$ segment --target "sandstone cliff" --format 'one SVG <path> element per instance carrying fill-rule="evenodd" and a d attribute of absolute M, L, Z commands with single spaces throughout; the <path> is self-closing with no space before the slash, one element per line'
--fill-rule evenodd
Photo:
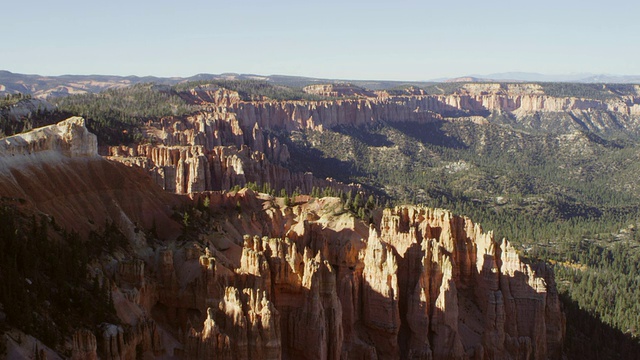
<path fill-rule="evenodd" d="M 549 132 L 565 134 L 588 132 L 604 136 L 637 133 L 640 123 L 640 91 L 626 95 L 599 98 L 564 97 L 548 95 L 540 84 L 497 84 L 465 84 L 453 92 L 438 94 L 427 94 L 422 90 L 410 88 L 399 95 L 381 91 L 376 93 L 357 92 L 349 86 L 317 85 L 306 88 L 309 93 L 343 97 L 336 100 L 302 101 L 243 101 L 238 93 L 213 86 L 200 86 L 180 93 L 183 99 L 200 107 L 200 111 L 185 117 L 168 117 L 149 121 L 143 129 L 150 143 L 127 147 L 118 146 L 103 150 L 104 154 L 117 161 L 142 167 L 166 190 L 180 194 L 208 190 L 223 190 L 250 182 L 260 185 L 268 183 L 275 189 L 285 188 L 290 192 L 297 187 L 307 193 L 311 187 L 345 187 L 334 182 L 314 178 L 310 175 L 290 171 L 290 151 L 280 135 L 284 132 L 312 130 L 319 131 L 340 126 L 354 127 L 371 125 L 381 122 L 473 121 L 478 124 L 495 123 L 504 126 L 532 132 Z"/>
<path fill-rule="evenodd" d="M 245 189 L 237 192 L 202 192 L 179 198 L 162 191 L 142 171 L 97 157 L 95 138 L 86 131 L 80 118 L 4 140 L 1 150 L 0 195 L 24 198 L 25 204 L 53 217 L 66 229 L 88 232 L 111 220 L 124 232 L 132 246 L 102 256 L 90 265 L 97 281 L 109 290 L 120 324 L 104 323 L 91 331 L 78 329 L 70 341 L 73 358 L 129 359 L 137 356 L 156 357 L 246 359 L 487 359 L 499 358 L 539 359 L 561 358 L 565 326 L 552 271 L 543 264 L 524 264 L 507 241 L 497 242 L 469 219 L 441 210 L 410 206 L 387 209 L 373 217 L 377 221 L 368 226 L 348 212 L 338 198 L 301 196 L 286 204 L 283 199 Z M 190 220 L 200 226 L 196 234 L 189 234 L 170 217 L 171 207 L 203 200 L 209 207 L 192 211 Z M 134 150 L 161 163 L 167 158 L 183 168 L 187 159 L 197 164 L 201 149 L 193 145 L 188 156 L 169 151 L 167 156 L 153 155 L 159 147 L 139 147 Z M 149 243 L 143 233 L 155 226 L 162 239 Z M 183 238 L 174 241 L 181 229 Z"/>
<path fill-rule="evenodd" d="M 98 155 L 96 136 L 90 133 L 84 125 L 84 119 L 75 117 L 55 124 L 17 135 L 0 139 L 0 196 L 21 199 L 45 214 L 51 214 L 57 223 L 68 229 L 85 234 L 92 230 L 102 229 L 106 222 L 113 222 L 128 235 L 143 243 L 142 234 L 135 230 L 140 226 L 148 230 L 155 220 L 164 236 L 175 237 L 180 226 L 168 218 L 171 214 L 169 207 L 179 204 L 180 200 L 150 185 L 151 181 L 140 171 L 134 171 L 120 164 L 108 161 Z"/>
<path fill-rule="evenodd" d="M 469 219 L 456 216 L 447 211 L 416 207 L 401 207 L 384 210 L 379 222 L 368 228 L 342 211 L 339 200 L 334 198 L 314 199 L 288 208 L 274 198 L 244 190 L 236 194 L 211 195 L 211 210 L 224 209 L 240 202 L 243 212 L 219 223 L 203 241 L 160 250 L 142 262 L 128 262 L 118 266 L 118 292 L 130 287 L 144 296 L 128 297 L 129 307 L 139 308 L 140 314 L 152 314 L 171 341 L 149 349 L 191 358 L 262 359 L 483 359 L 506 358 L 535 359 L 561 358 L 564 333 L 564 320 L 551 270 L 544 265 L 523 263 L 508 242 L 498 243 Z M 256 227 L 256 222 L 269 225 Z"/>
<path fill-rule="evenodd" d="M 565 118 L 562 125 L 563 131 L 580 130 L 589 130 L 597 133 L 624 132 L 631 132 L 636 128 L 640 114 L 640 97 L 627 96 L 606 100 L 595 100 L 572 97 L 556 97 L 547 95 L 533 85 L 529 88 L 519 88 L 515 85 L 509 85 L 505 90 L 501 84 L 495 84 L 486 88 L 479 85 L 468 85 L 461 91 L 446 95 L 410 95 L 329 101 L 307 102 L 294 101 L 286 102 L 241 102 L 233 105 L 230 110 L 235 113 L 241 128 L 251 128 L 256 124 L 263 129 L 284 129 L 288 131 L 299 129 L 311 129 L 320 130 L 340 125 L 345 126 L 358 126 L 371 124 L 380 121 L 392 122 L 427 121 L 465 116 L 476 116 L 487 117 L 492 114 L 509 114 L 521 126 L 535 131 L 559 125 L 547 124 L 559 116 Z M 527 123 L 530 116 L 541 116 L 543 120 L 536 124 Z"/>

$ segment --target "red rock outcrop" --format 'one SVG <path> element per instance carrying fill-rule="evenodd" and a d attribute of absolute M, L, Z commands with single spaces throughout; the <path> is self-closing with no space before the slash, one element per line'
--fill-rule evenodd
<path fill-rule="evenodd" d="M 565 326 L 552 271 L 543 264 L 524 263 L 505 239 L 500 244 L 469 219 L 441 210 L 410 206 L 384 210 L 369 228 L 346 210 L 339 199 L 299 197 L 286 204 L 283 199 L 245 189 L 238 192 L 212 192 L 194 195 L 192 201 L 208 198 L 209 208 L 192 214 L 204 224 L 198 236 L 177 242 L 172 238 L 149 244 L 132 226 L 166 226 L 169 232 L 176 223 L 167 216 L 167 204 L 181 204 L 158 188 L 140 171 L 98 158 L 90 141 L 70 146 L 54 144 L 74 144 L 76 135 L 88 139 L 80 123 L 61 124 L 51 135 L 58 138 L 42 140 L 34 133 L 9 140 L 22 150 L 8 149 L 0 173 L 0 194 L 13 197 L 22 193 L 28 203 L 60 220 L 71 230 L 79 220 L 92 219 L 100 211 L 104 220 L 117 220 L 133 247 L 107 255 L 91 266 L 110 290 L 120 324 L 102 324 L 99 334 L 78 331 L 73 338 L 72 355 L 91 358 L 95 353 L 110 359 L 169 356 L 186 358 L 261 359 L 477 359 L 510 358 L 533 359 L 561 358 Z"/>
<path fill-rule="evenodd" d="M 172 205 L 179 205 L 182 201 L 154 186 L 144 172 L 132 170 L 121 164 L 105 160 L 98 155 L 96 137 L 87 131 L 82 118 L 71 118 L 63 122 L 0 140 L 0 196 L 23 199 L 29 205 L 44 213 L 53 215 L 56 223 L 70 230 L 85 234 L 92 230 L 101 231 L 106 223 L 112 222 L 131 239 L 135 239 L 137 246 L 143 246 L 145 239 L 140 229 L 150 229 L 155 225 L 163 238 L 174 238 L 180 230 L 180 226 L 170 218 Z"/>
<path fill-rule="evenodd" d="M 334 182 L 315 179 L 311 175 L 291 172 L 287 167 L 290 155 L 287 146 L 281 142 L 275 134 L 285 131 L 313 130 L 320 131 L 338 126 L 362 126 L 383 122 L 424 122 L 463 119 L 481 124 L 502 120 L 488 117 L 492 114 L 509 114 L 509 124 L 534 130 L 547 129 L 567 133 L 586 130 L 597 133 L 634 132 L 640 125 L 640 97 L 629 95 L 600 100 L 571 97 L 559 97 L 546 94 L 542 86 L 535 84 L 465 84 L 450 94 L 426 94 L 421 90 L 410 88 L 402 95 L 391 95 L 384 93 L 355 92 L 354 88 L 331 85 L 314 85 L 306 89 L 312 93 L 357 97 L 335 100 L 307 101 L 242 101 L 237 93 L 212 86 L 202 86 L 180 93 L 186 101 L 200 106 L 200 111 L 182 118 L 170 117 L 149 121 L 143 129 L 151 143 L 132 147 L 111 147 L 103 152 L 113 160 L 142 167 L 166 190 L 180 194 L 211 190 L 227 190 L 234 186 L 254 182 L 260 185 L 268 183 L 275 189 L 285 188 L 290 192 L 297 187 L 307 193 L 314 187 L 345 187 Z"/>
<path fill-rule="evenodd" d="M 72 339 L 73 343 L 72 348 L 72 353 L 71 360 L 98 360 L 97 351 L 97 341 L 95 335 L 91 331 L 84 329 L 80 329 L 75 332 Z"/>
<path fill-rule="evenodd" d="M 398 275 L 398 267 L 396 257 L 390 244 L 381 242 L 378 238 L 375 229 L 372 229 L 367 242 L 364 259 L 362 300 L 364 304 L 362 309 L 363 315 L 363 324 L 370 329 L 369 334 L 376 345 L 376 351 L 379 357 L 384 358 L 397 357 L 400 351 L 398 344 L 398 335 L 400 327 Z"/>
<path fill-rule="evenodd" d="M 542 264 L 532 266 L 521 262 L 516 252 L 505 240 L 501 247 L 494 242 L 491 233 L 485 233 L 468 219 L 455 216 L 446 211 L 409 207 L 385 211 L 382 221 L 380 238 L 389 244 L 398 244 L 399 268 L 412 261 L 411 257 L 422 254 L 422 271 L 415 281 L 410 270 L 406 283 L 410 287 L 404 291 L 400 282 L 400 303 L 407 302 L 410 339 L 407 353 L 418 358 L 469 358 L 529 358 L 540 359 L 561 357 L 561 345 L 564 334 L 564 321 L 551 271 Z M 406 245 L 407 233 L 420 246 L 421 252 L 412 252 Z M 423 332 L 429 322 L 429 332 L 426 338 Z"/>
<path fill-rule="evenodd" d="M 540 359 L 561 358 L 564 321 L 551 271 L 542 264 L 529 265 L 522 262 L 513 248 L 505 241 L 500 245 L 467 218 L 455 216 L 446 211 L 415 207 L 403 207 L 385 210 L 378 225 L 366 231 L 348 224 L 350 215 L 338 213 L 330 199 L 322 199 L 323 203 L 304 203 L 280 210 L 284 215 L 269 232 L 271 237 L 259 237 L 260 230 L 249 227 L 239 219 L 232 222 L 233 227 L 255 233 L 243 238 L 241 249 L 208 250 L 200 264 L 203 270 L 215 264 L 214 277 L 200 272 L 207 280 L 194 277 L 183 292 L 205 291 L 209 294 L 195 295 L 209 300 L 165 302 L 180 307 L 194 303 L 204 318 L 200 324 L 202 330 L 189 330 L 185 343 L 188 356 L 199 358 L 213 355 L 231 359 L 258 358 L 335 359 L 472 359 L 509 358 Z M 272 213 L 269 197 L 259 199 L 247 192 L 242 212 L 259 210 L 267 219 Z M 216 284 L 233 284 L 222 293 L 216 290 Z M 208 290 L 195 284 L 210 283 Z M 289 215 L 290 226 L 281 225 Z M 232 204 L 237 195 L 227 194 Z M 173 279 L 165 274 L 162 278 Z"/>
<path fill-rule="evenodd" d="M 279 313 L 265 295 L 252 289 L 246 289 L 241 292 L 236 287 L 227 287 L 224 296 L 217 309 L 208 308 L 203 330 L 199 332 L 192 328 L 186 340 L 186 350 L 185 354 L 188 358 L 199 359 L 219 358 L 228 359 L 281 359 L 280 326 Z"/>

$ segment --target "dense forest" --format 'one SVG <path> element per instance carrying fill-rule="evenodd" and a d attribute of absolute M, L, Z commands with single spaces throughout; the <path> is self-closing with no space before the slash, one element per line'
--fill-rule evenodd
<path fill-rule="evenodd" d="M 134 142 L 140 142 L 144 140 L 140 127 L 145 121 L 168 116 L 179 116 L 191 113 L 194 109 L 178 96 L 167 86 L 159 86 L 151 84 L 139 84 L 127 88 L 119 89 L 113 89 L 97 94 L 85 94 L 56 98 L 51 101 L 58 107 L 59 112 L 67 115 L 82 116 L 87 120 L 87 125 L 90 130 L 98 135 L 99 142 L 106 145 L 127 144 Z"/>
<path fill-rule="evenodd" d="M 26 131 L 62 120 L 65 116 L 57 112 L 48 112 L 45 103 L 40 100 L 32 99 L 31 95 L 18 93 L 16 94 L 9 94 L 0 99 L 0 137 L 7 136 Z M 14 114 L 14 109 L 19 109 Z"/>
<path fill-rule="evenodd" d="M 49 347 L 54 348 L 60 347 L 75 329 L 82 328 L 96 329 L 101 324 L 105 322 L 119 324 L 110 294 L 108 279 L 89 273 L 87 264 L 105 251 L 126 245 L 126 239 L 113 224 L 106 224 L 104 233 L 91 233 L 87 241 L 82 240 L 78 234 L 66 232 L 55 223 L 55 219 L 39 214 L 29 215 L 20 210 L 20 203 L 14 199 L 2 198 L 0 202 L 0 271 L 2 277 L 0 284 L 0 303 L 7 322 L 0 322 L 0 332 L 8 324 L 36 337 Z M 5 344 L 0 344 L 0 356 L 3 352 L 2 348 Z"/>
<path fill-rule="evenodd" d="M 325 98 L 315 95 L 305 93 L 301 88 L 278 85 L 262 80 L 204 80 L 200 81 L 187 82 L 176 85 L 172 88 L 176 91 L 184 91 L 199 86 L 211 86 L 223 88 L 237 92 L 243 101 L 276 100 L 320 100 Z"/>
<path fill-rule="evenodd" d="M 19 101 L 24 100 L 31 99 L 31 95 L 27 94 L 18 93 L 16 94 L 9 94 L 4 97 L 5 98 L 0 98 L 0 108 L 3 108 L 11 106 L 17 104 Z"/>

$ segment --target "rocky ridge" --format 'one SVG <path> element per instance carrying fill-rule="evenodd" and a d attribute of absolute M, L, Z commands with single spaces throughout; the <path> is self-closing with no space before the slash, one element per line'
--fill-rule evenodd
<path fill-rule="evenodd" d="M 19 156 L 38 156 L 47 153 L 57 156 L 59 155 L 72 158 L 87 157 L 98 157 L 97 144 L 97 138 L 86 129 L 84 119 L 79 117 L 73 117 L 56 124 L 39 128 L 29 132 L 3 138 L 0 142 L 0 155 L 4 161 Z"/>
<path fill-rule="evenodd" d="M 343 83 L 339 84 L 317 84 L 305 86 L 303 89 L 304 93 L 316 95 L 324 97 L 366 97 L 375 96 L 373 92 L 357 86 L 347 83 Z"/>
<path fill-rule="evenodd" d="M 287 208 L 277 199 L 247 190 L 235 194 L 211 194 L 211 211 L 215 212 L 240 203 L 243 210 L 237 218 L 227 218 L 216 226 L 218 230 L 196 243 L 170 244 L 139 260 L 120 260 L 113 289 L 118 313 L 137 314 L 142 319 L 151 316 L 158 323 L 138 336 L 126 335 L 121 341 L 113 328 L 105 329 L 104 344 L 119 340 L 120 358 L 138 344 L 149 344 L 144 350 L 189 358 L 258 359 L 469 359 L 512 358 L 535 359 L 561 358 L 564 321 L 551 271 L 543 264 L 530 265 L 523 263 L 508 242 L 498 243 L 469 219 L 452 215 L 449 211 L 408 206 L 384 210 L 378 223 L 367 228 L 342 211 L 340 201 L 334 198 L 312 199 Z M 148 337 L 159 332 L 161 341 Z"/>
<path fill-rule="evenodd" d="M 149 178 L 142 171 L 134 171 L 118 163 L 107 161 L 99 155 L 96 136 L 88 131 L 83 118 L 73 117 L 64 121 L 10 137 L 0 139 L 0 196 L 8 198 L 19 198 L 43 213 L 55 216 L 56 222 L 64 227 L 82 234 L 101 229 L 106 222 L 114 222 L 123 231 L 143 244 L 144 240 L 136 230 L 140 226 L 149 229 L 156 219 L 164 237 L 174 238 L 179 227 L 174 221 L 169 220 L 171 206 L 180 204 L 180 200 L 152 186 Z"/>
<path fill-rule="evenodd" d="M 472 221 L 443 210 L 409 206 L 387 209 L 374 215 L 374 223 L 368 226 L 345 210 L 340 198 L 299 196 L 289 204 L 279 198 L 245 189 L 238 192 L 193 192 L 189 198 L 175 198 L 160 190 L 140 171 L 97 157 L 97 145 L 79 117 L 5 140 L 1 154 L 3 172 L 0 181 L 1 196 L 24 196 L 27 205 L 56 218 L 59 224 L 70 229 L 89 230 L 83 223 L 105 223 L 105 218 L 115 222 L 126 235 L 132 246 L 104 255 L 91 265 L 97 281 L 110 292 L 120 324 L 102 324 L 95 330 L 77 329 L 69 345 L 72 358 L 97 358 L 126 359 L 138 356 L 156 357 L 246 359 L 376 359 L 513 358 L 540 359 L 561 357 L 564 322 L 551 270 L 543 264 L 524 264 L 506 240 L 499 244 Z M 175 242 L 175 221 L 167 216 L 167 205 L 206 203 L 206 208 L 192 211 L 192 221 L 200 225 L 197 235 Z M 162 240 L 149 243 L 144 231 L 154 226 Z"/>
<path fill-rule="evenodd" d="M 308 193 L 314 187 L 349 188 L 329 179 L 317 179 L 310 175 L 289 170 L 290 151 L 280 135 L 294 131 L 321 131 L 337 127 L 355 127 L 373 125 L 379 122 L 395 122 L 472 121 L 479 124 L 495 123 L 504 126 L 532 132 L 549 131 L 566 135 L 584 132 L 606 136 L 635 133 L 640 124 L 640 91 L 636 86 L 635 92 L 602 100 L 573 97 L 557 97 L 546 94 L 542 86 L 535 84 L 497 84 L 466 84 L 450 94 L 430 94 L 411 88 L 403 95 L 391 95 L 386 92 L 369 93 L 352 98 L 316 101 L 242 101 L 238 93 L 216 87 L 202 85 L 179 94 L 185 100 L 202 108 L 199 112 L 185 117 L 170 117 L 149 121 L 143 130 L 150 143 L 127 147 L 117 146 L 106 149 L 102 152 L 113 160 L 142 167 L 166 190 L 181 194 L 199 191 L 228 189 L 236 185 L 243 186 L 250 182 L 259 185 L 270 184 L 271 188 L 292 191 L 296 188 Z M 318 92 L 333 91 L 334 84 L 328 87 L 316 85 L 307 90 Z"/>

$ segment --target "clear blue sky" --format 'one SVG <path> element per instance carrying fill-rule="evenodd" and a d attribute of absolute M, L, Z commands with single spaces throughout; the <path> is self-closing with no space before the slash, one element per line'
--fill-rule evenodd
<path fill-rule="evenodd" d="M 329 78 L 419 80 L 477 74 L 518 71 L 558 74 L 577 73 L 640 74 L 640 1 L 512 1 L 501 0 L 419 1 L 347 1 L 232 1 L 154 0 L 68 1 L 16 0 L 3 3 L 0 26 L 3 32 L 0 48 L 0 68 L 14 72 L 48 75 L 85 74 L 188 76 L 200 73 L 221 73 L 225 72 L 298 75 Z"/>

